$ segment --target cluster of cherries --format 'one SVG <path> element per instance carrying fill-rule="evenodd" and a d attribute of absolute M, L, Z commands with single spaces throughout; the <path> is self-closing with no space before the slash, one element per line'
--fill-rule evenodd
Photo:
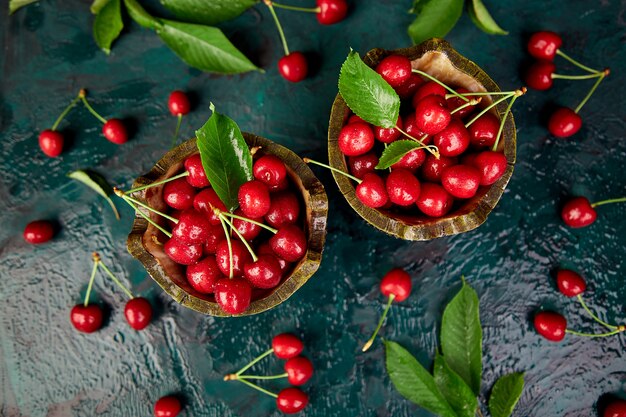
<path fill-rule="evenodd" d="M 539 334 L 548 340 L 556 342 L 563 340 L 566 334 L 570 334 L 578 336 L 595 338 L 596 337 L 605 337 L 614 335 L 626 331 L 626 325 L 613 325 L 606 322 L 601 319 L 591 311 L 582 298 L 582 294 L 586 289 L 586 283 L 582 276 L 575 272 L 570 270 L 559 270 L 556 275 L 556 279 L 558 290 L 567 297 L 576 297 L 584 310 L 592 319 L 607 329 L 607 332 L 595 334 L 578 332 L 567 328 L 567 321 L 564 316 L 558 313 L 550 311 L 541 311 L 534 315 L 534 327 Z"/>
<path fill-rule="evenodd" d="M 300 354 L 305 346 L 300 339 L 292 334 L 284 333 L 275 336 L 272 340 L 272 348 L 258 356 L 237 372 L 229 374 L 224 377 L 224 381 L 238 381 L 248 386 L 275 398 L 278 410 L 286 414 L 294 414 L 305 408 L 309 400 L 307 394 L 297 387 L 305 384 L 313 376 L 314 368 L 310 360 Z M 278 358 L 286 361 L 284 365 L 284 373 L 269 376 L 259 375 L 247 375 L 243 373 L 264 358 L 272 353 Z M 277 395 L 249 381 L 252 380 L 269 380 L 286 378 L 292 386 L 281 390 Z"/>
<path fill-rule="evenodd" d="M 610 69 L 598 70 L 589 67 L 572 58 L 561 50 L 562 39 L 558 34 L 548 31 L 533 33 L 527 45 L 527 49 L 530 55 L 538 60 L 526 70 L 525 81 L 529 87 L 539 90 L 546 90 L 552 87 L 554 79 L 580 80 L 597 79 L 588 93 L 575 109 L 564 107 L 557 109 L 551 116 L 548 123 L 549 132 L 557 137 L 570 137 L 579 131 L 582 125 L 582 119 L 578 113 L 591 97 L 604 78 L 610 74 Z M 583 70 L 586 74 L 578 75 L 567 75 L 555 73 L 556 67 L 552 60 L 558 55 Z"/>

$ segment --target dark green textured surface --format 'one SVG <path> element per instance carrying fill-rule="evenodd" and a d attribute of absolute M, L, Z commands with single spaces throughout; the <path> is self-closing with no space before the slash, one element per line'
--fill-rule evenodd
<path fill-rule="evenodd" d="M 85 2 L 42 1 L 10 16 L 2 4 L 0 105 L 2 225 L 0 239 L 0 416 L 148 416 L 157 397 L 176 391 L 186 399 L 185 416 L 278 416 L 272 399 L 238 384 L 221 382 L 221 378 L 267 348 L 272 334 L 294 330 L 303 336 L 317 372 L 306 388 L 312 399 L 305 416 L 429 416 L 395 393 L 386 374 L 380 342 L 366 355 L 358 351 L 374 327 L 384 302 L 377 288 L 380 277 L 392 266 L 405 266 L 414 278 L 414 295 L 394 308 L 382 335 L 403 344 L 427 366 L 434 355 L 442 309 L 459 287 L 462 273 L 480 295 L 485 357 L 484 395 L 501 373 L 526 370 L 526 387 L 514 416 L 595 416 L 598 398 L 607 393 L 624 394 L 626 371 L 624 336 L 603 340 L 568 339 L 557 345 L 540 339 L 530 326 L 531 313 L 541 306 L 562 311 L 576 330 L 598 331 L 573 302 L 558 295 L 549 273 L 560 265 L 580 270 L 588 279 L 587 299 L 601 317 L 623 324 L 626 289 L 624 285 L 625 205 L 600 207 L 598 223 L 584 230 L 570 230 L 559 223 L 558 208 L 569 191 L 597 200 L 626 194 L 623 91 L 625 54 L 624 37 L 626 5 L 619 1 L 487 1 L 488 8 L 510 36 L 490 37 L 477 30 L 465 14 L 447 38 L 458 51 L 477 62 L 503 89 L 520 86 L 519 71 L 527 59 L 523 45 L 530 32 L 546 28 L 563 33 L 566 51 L 595 67 L 612 66 L 613 72 L 582 112 L 585 126 L 577 136 L 563 141 L 547 136 L 544 117 L 554 103 L 575 106 L 590 84 L 558 81 L 550 92 L 527 94 L 514 111 L 518 128 L 518 163 L 507 192 L 486 223 L 474 232 L 424 243 L 403 242 L 377 232 L 352 213 L 327 172 L 318 174 L 330 196 L 328 243 L 320 271 L 293 297 L 276 309 L 257 316 L 228 320 L 205 317 L 170 302 L 124 249 L 133 214 L 123 206 L 121 223 L 116 221 L 106 203 L 87 188 L 64 177 L 69 171 L 90 167 L 104 174 L 112 183 L 127 187 L 135 177 L 149 169 L 168 147 L 175 122 L 165 107 L 171 89 L 193 91 L 195 107 L 182 126 L 187 137 L 207 119 L 210 100 L 243 128 L 288 146 L 302 155 L 325 159 L 327 122 L 341 64 L 351 46 L 362 54 L 373 47 L 394 48 L 408 46 L 409 1 L 354 1 L 347 21 L 330 27 L 319 26 L 314 17 L 280 10 L 291 49 L 310 53 L 313 75 L 301 84 L 291 85 L 279 77 L 274 67 L 282 52 L 278 36 L 267 11 L 260 5 L 224 27 L 228 35 L 268 72 L 226 77 L 208 75 L 186 67 L 150 32 L 130 23 L 108 57 L 98 50 L 91 37 L 92 17 Z M 123 318 L 124 295 L 99 277 L 95 292 L 113 310 L 105 328 L 92 335 L 77 334 L 68 322 L 69 310 L 85 292 L 92 250 L 99 250 L 105 262 L 139 293 L 149 298 L 159 310 L 154 322 L 143 332 L 131 331 Z M 58 160 L 44 157 L 37 146 L 37 132 L 48 127 L 81 86 L 89 89 L 93 105 L 106 116 L 125 117 L 133 128 L 133 139 L 119 148 L 103 139 L 97 122 L 81 107 L 61 125 L 73 144 Z M 62 229 L 53 242 L 34 248 L 20 238 L 25 223 L 40 218 L 57 219 Z M 268 360 L 258 372 L 279 373 L 281 364 Z M 558 60 L 562 72 L 575 70 Z M 265 384 L 275 390 L 285 385 Z"/>

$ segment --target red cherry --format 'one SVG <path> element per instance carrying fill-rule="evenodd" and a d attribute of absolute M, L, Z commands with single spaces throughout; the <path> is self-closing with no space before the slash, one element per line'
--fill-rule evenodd
<path fill-rule="evenodd" d="M 455 110 L 459 107 L 466 104 L 468 102 L 457 96 L 453 96 L 447 99 L 446 99 L 448 107 L 451 111 Z M 452 114 L 453 117 L 459 119 L 464 119 L 468 115 L 475 109 L 476 105 L 470 105 Z M 463 94 L 470 93 L 470 91 L 464 88 L 460 88 L 456 89 L 456 93 Z"/>
<path fill-rule="evenodd" d="M 395 88 L 396 93 L 400 96 L 400 98 L 404 100 L 409 98 L 413 96 L 421 85 L 424 84 L 424 81 L 418 73 L 412 73 L 408 80 L 398 87 Z"/>
<path fill-rule="evenodd" d="M 531 88 L 538 90 L 546 90 L 552 87 L 553 81 L 552 75 L 556 68 L 552 62 L 548 61 L 537 61 L 528 68 L 525 77 L 526 84 Z"/>
<path fill-rule="evenodd" d="M 234 218 L 231 220 L 233 224 L 246 241 L 250 241 L 256 238 L 260 234 L 262 230 L 261 226 L 251 222 Z M 241 209 L 237 209 L 234 214 L 245 217 Z M 263 218 L 251 218 L 250 220 L 257 221 L 255 222 L 263 223 Z M 239 239 L 239 236 L 235 234 L 234 237 Z"/>
<path fill-rule="evenodd" d="M 420 139 L 424 136 L 424 132 L 419 129 L 416 123 L 415 112 L 411 112 L 404 117 L 403 122 L 404 127 L 404 131 L 414 138 Z M 432 140 L 432 136 L 428 136 L 421 141 L 427 146 Z"/>
<path fill-rule="evenodd" d="M 168 100 L 168 106 L 170 113 L 174 116 L 185 115 L 189 113 L 191 105 L 189 99 L 183 91 L 177 90 L 171 93 Z"/>
<path fill-rule="evenodd" d="M 355 114 L 352 114 L 349 118 L 346 124 L 354 123 L 359 122 L 364 123 L 368 123 L 360 117 Z"/>
<path fill-rule="evenodd" d="M 443 187 L 447 191 L 453 196 L 459 198 L 472 198 L 476 193 L 480 184 L 481 174 L 477 169 L 466 165 L 455 165 L 445 169 L 442 173 L 441 180 Z"/>
<path fill-rule="evenodd" d="M 305 56 L 300 52 L 291 52 L 291 53 L 282 57 L 278 62 L 279 71 L 282 77 L 291 82 L 300 82 L 306 78 L 308 71 L 308 65 Z"/>
<path fill-rule="evenodd" d="M 368 173 L 363 176 L 362 182 L 356 187 L 356 194 L 358 199 L 364 204 L 369 207 L 378 208 L 385 206 L 389 200 L 386 189 L 385 183 L 381 177 L 374 173 Z"/>
<path fill-rule="evenodd" d="M 355 156 L 364 154 L 370 151 L 374 145 L 375 140 L 373 131 L 369 124 L 363 123 L 352 123 L 343 127 L 339 134 L 338 145 L 343 154 L 349 156 Z"/>
<path fill-rule="evenodd" d="M 586 290 L 586 284 L 584 280 L 580 275 L 573 271 L 569 270 L 558 270 L 556 279 L 559 291 L 564 295 L 568 297 L 573 297 L 578 295 L 582 293 Z"/>
<path fill-rule="evenodd" d="M 290 263 L 283 259 L 277 256 L 271 248 L 269 241 L 267 241 L 262 243 L 257 247 L 256 251 L 257 255 L 270 255 L 275 257 L 278 261 L 280 266 L 281 274 L 284 274 L 286 270 L 290 267 Z"/>
<path fill-rule="evenodd" d="M 548 124 L 548 129 L 550 133 L 557 137 L 569 137 L 577 133 L 580 129 L 582 125 L 582 118 L 572 110 L 568 108 L 560 108 L 551 115 Z"/>
<path fill-rule="evenodd" d="M 179 400 L 174 396 L 164 396 L 157 401 L 154 405 L 154 413 L 155 417 L 175 417 L 181 412 L 182 406 Z"/>
<path fill-rule="evenodd" d="M 440 182 L 442 173 L 446 168 L 457 164 L 458 162 L 457 158 L 453 158 L 443 157 L 443 156 L 438 159 L 433 155 L 427 155 L 425 161 L 421 168 L 421 172 L 423 179 L 432 182 Z"/>
<path fill-rule="evenodd" d="M 480 117 L 469 126 L 470 142 L 474 147 L 492 147 L 495 143 L 500 126 L 500 122 L 496 116 L 492 113 L 488 112 Z"/>
<path fill-rule="evenodd" d="M 401 169 L 405 169 L 415 173 L 419 167 L 423 164 L 426 158 L 426 152 L 422 149 L 416 149 L 411 151 L 406 154 L 396 163 L 392 165 L 392 170 Z"/>
<path fill-rule="evenodd" d="M 420 184 L 416 177 L 408 170 L 401 169 L 393 170 L 386 179 L 386 188 L 389 199 L 392 203 L 401 206 L 408 206 L 415 203 L 420 193 Z"/>
<path fill-rule="evenodd" d="M 385 274 L 380 284 L 380 290 L 383 295 L 388 296 L 393 295 L 395 296 L 394 301 L 400 302 L 405 300 L 410 294 L 412 287 L 411 277 L 407 272 L 400 268 L 394 268 Z"/>
<path fill-rule="evenodd" d="M 276 234 L 270 238 L 270 245 L 275 254 L 281 258 L 289 262 L 294 262 L 298 261 L 306 254 L 307 248 L 307 241 L 304 232 L 298 227 L 294 225 L 287 225 L 280 228 Z"/>
<path fill-rule="evenodd" d="M 566 319 L 560 314 L 546 311 L 537 313 L 534 318 L 534 327 L 539 334 L 548 340 L 556 342 L 561 341 L 565 337 L 567 324 Z"/>
<path fill-rule="evenodd" d="M 567 226 L 574 228 L 580 228 L 585 227 L 595 222 L 597 215 L 596 211 L 591 205 L 588 199 L 584 197 L 577 197 L 568 201 L 563 207 L 561 214 L 562 219 Z"/>
<path fill-rule="evenodd" d="M 191 286 L 200 293 L 207 294 L 213 293 L 215 284 L 218 280 L 224 278 L 224 277 L 219 268 L 215 256 L 207 256 L 207 257 L 194 264 L 188 266 L 186 270 L 186 277 Z"/>
<path fill-rule="evenodd" d="M 194 188 L 187 182 L 185 178 L 179 178 L 165 184 L 163 188 L 163 198 L 166 204 L 175 209 L 184 210 L 191 208 L 194 203 L 194 199 L 196 192 Z"/>
<path fill-rule="evenodd" d="M 621 399 L 611 402 L 605 409 L 602 417 L 626 417 L 626 401 Z"/>
<path fill-rule="evenodd" d="M 339 22 L 343 20 L 347 14 L 348 6 L 345 0 L 317 0 L 317 6 L 319 7 L 319 11 L 317 14 L 317 19 L 320 24 L 327 25 L 331 25 Z"/>
<path fill-rule="evenodd" d="M 275 190 L 283 185 L 287 183 L 287 173 L 285 165 L 278 157 L 271 155 L 264 155 L 255 161 L 253 168 L 253 174 L 256 179 L 266 184 L 271 191 Z"/>
<path fill-rule="evenodd" d="M 382 60 L 376 67 L 376 72 L 381 75 L 386 82 L 394 88 L 399 87 L 409 79 L 412 73 L 411 61 L 406 57 L 398 55 L 389 55 Z"/>
<path fill-rule="evenodd" d="M 468 130 L 460 120 L 455 118 L 451 120 L 447 127 L 435 135 L 433 142 L 438 148 L 440 153 L 442 156 L 451 157 L 457 156 L 463 153 L 468 147 L 470 143 L 470 135 Z"/>
<path fill-rule="evenodd" d="M 443 187 L 437 184 L 427 183 L 422 183 L 420 195 L 415 203 L 421 212 L 430 217 L 440 217 L 448 213 L 452 207 L 454 199 Z"/>
<path fill-rule="evenodd" d="M 107 121 L 103 126 L 102 132 L 106 139 L 113 143 L 118 144 L 122 144 L 127 142 L 128 136 L 126 128 L 122 121 L 116 118 L 112 118 Z"/>
<path fill-rule="evenodd" d="M 241 185 L 238 194 L 238 199 L 240 207 L 245 216 L 249 218 L 259 218 L 266 215 L 270 208 L 270 200 L 269 189 L 263 182 L 256 180 L 251 180 Z"/>
<path fill-rule="evenodd" d="M 530 55 L 538 59 L 549 60 L 553 60 L 557 51 L 562 44 L 562 39 L 558 34 L 548 31 L 540 31 L 542 32 L 537 32 L 532 35 L 527 45 L 527 49 Z"/>
<path fill-rule="evenodd" d="M 33 244 L 39 244 L 44 243 L 52 239 L 54 235 L 54 226 L 51 222 L 44 220 L 39 220 L 28 223 L 25 228 L 23 233 L 23 237 L 26 242 Z"/>
<path fill-rule="evenodd" d="M 276 356 L 280 359 L 288 359 L 293 358 L 297 356 L 302 352 L 304 348 L 304 344 L 299 338 L 292 334 L 288 333 L 283 333 L 275 336 L 272 340 L 272 348 Z"/>
<path fill-rule="evenodd" d="M 281 192 L 272 195 L 270 207 L 265 217 L 266 222 L 271 226 L 276 228 L 297 222 L 300 212 L 300 205 L 298 197 L 293 192 Z"/>
<path fill-rule="evenodd" d="M 70 320 L 74 327 L 80 332 L 89 333 L 95 332 L 101 328 L 103 320 L 103 314 L 102 310 L 98 305 L 92 304 L 85 306 L 82 304 L 78 304 L 73 307 L 70 314 Z"/>
<path fill-rule="evenodd" d="M 142 330 L 150 323 L 153 312 L 152 307 L 148 300 L 142 297 L 136 297 L 126 302 L 124 313 L 128 323 L 134 330 Z"/>
<path fill-rule="evenodd" d="M 206 215 L 192 208 L 190 208 L 182 212 L 179 216 L 179 221 L 172 231 L 173 238 L 174 238 L 183 243 L 190 244 L 196 244 L 205 242 L 210 238 L 213 228 Z"/>
<path fill-rule="evenodd" d="M 450 112 L 447 108 L 445 99 L 441 96 L 435 95 L 429 95 L 418 102 L 415 110 L 417 127 L 426 134 L 434 135 L 440 132 L 446 128 L 452 119 Z"/>
<path fill-rule="evenodd" d="M 259 255 L 257 261 L 249 263 L 244 266 L 244 276 L 255 288 L 268 289 L 276 287 L 279 283 L 282 275 L 281 266 L 276 256 L 270 255 Z"/>
<path fill-rule="evenodd" d="M 252 288 L 246 280 L 239 278 L 235 278 L 231 279 L 227 278 L 223 278 L 216 282 L 214 288 L 215 297 L 217 302 L 224 312 L 231 314 L 240 314 L 246 311 L 251 302 Z"/>
<path fill-rule="evenodd" d="M 277 408 L 282 412 L 286 414 L 292 414 L 297 413 L 306 407 L 308 403 L 308 396 L 303 392 L 297 388 L 290 387 L 280 391 L 276 400 L 277 404 Z"/>
<path fill-rule="evenodd" d="M 313 375 L 314 369 L 312 362 L 308 359 L 302 356 L 297 356 L 286 361 L 284 368 L 286 373 L 288 374 L 288 380 L 291 385 L 298 386 L 304 385 Z"/>
<path fill-rule="evenodd" d="M 64 139 L 63 135 L 59 132 L 48 129 L 40 132 L 38 139 L 39 145 L 44 154 L 50 157 L 57 157 L 63 152 Z"/>
<path fill-rule="evenodd" d="M 350 173 L 357 178 L 362 179 L 365 174 L 375 172 L 375 166 L 378 164 L 379 160 L 378 156 L 373 152 L 372 152 L 357 156 L 349 157 L 347 161 Z"/>
<path fill-rule="evenodd" d="M 480 181 L 480 185 L 484 186 L 493 184 L 503 176 L 507 168 L 507 160 L 504 154 L 500 152 L 484 151 L 475 156 L 471 164 L 473 166 L 479 170 L 481 175 Z"/>
<path fill-rule="evenodd" d="M 189 174 L 186 178 L 187 182 L 194 187 L 199 188 L 204 188 L 210 186 L 210 183 L 207 177 L 202 164 L 200 154 L 194 154 L 185 159 L 184 164 L 185 169 Z"/>
<path fill-rule="evenodd" d="M 207 255 L 210 254 L 215 254 L 216 250 L 217 250 L 217 246 L 221 241 L 225 239 L 225 234 L 222 225 L 211 225 L 209 232 L 209 236 L 204 243 L 203 248 L 203 254 Z"/>
<path fill-rule="evenodd" d="M 233 277 L 241 277 L 243 274 L 243 269 L 244 265 L 252 261 L 252 257 L 243 243 L 237 240 L 231 240 L 233 272 Z M 218 244 L 216 252 L 216 259 L 220 270 L 224 275 L 228 277 L 230 273 L 230 256 L 227 239 Z"/>
<path fill-rule="evenodd" d="M 374 127 L 374 132 L 375 138 L 384 143 L 391 143 L 400 138 L 401 134 L 400 130 L 396 128 L 390 128 Z M 399 116 L 396 125 L 402 130 L 402 120 Z"/>
<path fill-rule="evenodd" d="M 216 192 L 213 189 L 209 188 L 201 191 L 193 198 L 193 205 L 196 210 L 207 215 L 209 222 L 213 225 L 221 225 L 219 218 L 215 213 L 213 209 L 217 209 L 221 211 L 228 211 L 220 199 Z"/>
<path fill-rule="evenodd" d="M 427 81 L 419 87 L 412 99 L 412 104 L 415 109 L 418 103 L 424 98 L 431 95 L 435 95 L 445 97 L 448 91 L 444 87 L 437 83 L 433 81 Z"/>
<path fill-rule="evenodd" d="M 187 244 L 171 237 L 164 245 L 164 250 L 168 257 L 178 264 L 185 265 L 190 265 L 196 263 L 202 255 L 203 249 L 201 244 Z"/>

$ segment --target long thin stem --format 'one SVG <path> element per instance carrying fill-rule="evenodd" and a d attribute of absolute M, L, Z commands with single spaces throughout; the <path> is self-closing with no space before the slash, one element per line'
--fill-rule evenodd
<path fill-rule="evenodd" d="M 273 348 L 266 351 L 254 359 L 245 366 L 238 371 L 235 375 L 238 376 L 242 375 L 243 373 L 244 372 L 250 368 L 255 364 L 267 356 L 273 353 L 274 349 Z"/>
<path fill-rule="evenodd" d="M 286 56 L 290 54 L 286 39 L 284 33 L 283 29 L 278 18 L 274 9 L 271 1 L 269 0 L 264 0 L 265 5 L 267 6 L 274 20 L 278 30 L 284 50 Z"/>
<path fill-rule="evenodd" d="M 557 74 L 553 73 L 551 76 L 552 79 L 578 80 L 582 80 L 595 78 L 602 77 L 603 73 L 602 72 L 598 73 L 581 75 L 573 75 Z"/>
<path fill-rule="evenodd" d="M 626 202 L 626 197 L 622 197 L 620 198 L 610 199 L 597 202 L 591 204 L 591 207 L 595 207 L 607 204 L 611 204 L 616 203 Z"/>
<path fill-rule="evenodd" d="M 396 129 L 404 135 L 408 137 L 410 139 L 422 145 L 423 149 L 425 149 L 432 154 L 439 160 L 440 156 L 438 149 L 436 145 L 426 145 L 422 142 L 429 136 L 427 134 L 423 135 L 420 139 L 418 139 L 414 137 L 407 132 L 403 130 L 398 126 L 395 126 L 395 130 Z"/>
<path fill-rule="evenodd" d="M 185 171 L 185 172 L 169 178 L 148 184 L 134 188 L 125 192 L 125 194 L 132 194 L 136 192 L 156 186 L 167 183 L 180 178 L 185 177 L 189 175 L 189 171 Z"/>
<path fill-rule="evenodd" d="M 615 326 L 607 323 L 602 320 L 593 313 L 588 307 L 582 298 L 583 297 L 579 294 L 578 293 L 577 298 L 581 305 L 584 309 L 595 321 L 608 328 L 612 330 L 614 330 L 618 328 L 618 326 Z"/>
<path fill-rule="evenodd" d="M 96 253 L 94 253 L 93 258 L 94 263 L 93 266 L 92 271 L 87 289 L 84 300 L 84 306 L 87 307 L 88 305 L 90 295 L 95 278 L 95 276 L 97 269 L 99 261 L 99 255 L 98 257 Z"/>
<path fill-rule="evenodd" d="M 395 298 L 395 294 L 390 294 L 387 304 L 375 330 L 373 334 L 369 340 L 365 344 L 362 349 L 363 352 L 367 351 L 371 347 L 387 315 L 392 303 Z"/>
<path fill-rule="evenodd" d="M 105 264 L 101 262 L 97 263 L 105 272 L 126 294 L 129 298 L 133 299 L 134 297 L 130 290 L 123 285 L 115 276 Z"/>
<path fill-rule="evenodd" d="M 361 184 L 362 180 L 345 172 L 338 169 L 317 161 L 307 158 L 303 158 L 304 163 L 310 163 L 321 166 L 341 174 L 351 179 L 359 184 Z"/>
<path fill-rule="evenodd" d="M 156 228 L 159 230 L 169 238 L 171 238 L 172 234 L 161 226 L 152 220 L 149 216 L 144 213 L 136 206 L 130 201 L 126 199 L 124 199 L 135 211 L 137 213 Z"/>
<path fill-rule="evenodd" d="M 235 232 L 250 254 L 252 256 L 253 262 L 257 262 L 258 258 L 255 253 L 246 240 L 236 227 L 232 224 L 221 212 L 219 216 L 221 220 L 222 220 L 232 228 L 230 229 Z"/>
<path fill-rule="evenodd" d="M 233 214 L 234 213 L 224 212 L 226 211 L 219 213 L 225 216 L 226 216 L 250 223 L 261 227 L 264 228 L 274 234 L 275 234 L 279 231 L 278 230 L 267 225 L 253 220 L 248 218 Z"/>
<path fill-rule="evenodd" d="M 584 70 L 593 73 L 601 72 L 599 71 L 586 66 L 578 61 L 574 59 L 559 49 L 557 49 L 556 54 L 560 56 L 576 66 Z"/>
<path fill-rule="evenodd" d="M 496 139 L 492 148 L 492 151 L 496 152 L 503 131 L 506 120 L 515 102 L 518 97 L 516 94 L 511 100 L 505 111 L 505 112 L 502 117 Z"/>
<path fill-rule="evenodd" d="M 108 121 L 104 118 L 97 112 L 93 108 L 89 103 L 86 98 L 86 95 L 85 90 L 81 90 L 79 94 L 79 98 L 81 99 L 85 106 L 91 114 L 104 124 Z"/>
<path fill-rule="evenodd" d="M 594 84 L 587 94 L 575 109 L 573 112 L 578 113 L 586 103 L 591 97 L 605 77 L 604 73 L 603 73 Z"/>
<path fill-rule="evenodd" d="M 162 212 L 151 207 L 145 203 L 141 202 L 141 201 L 127 195 L 124 195 L 122 198 L 128 202 L 129 201 L 147 209 L 147 210 L 152 212 L 165 218 L 177 224 L 179 220 Z"/>
<path fill-rule="evenodd" d="M 496 106 L 502 102 L 507 100 L 515 95 L 515 93 L 511 93 L 511 94 L 505 96 L 494 102 L 488 106 L 475 116 L 475 117 L 465 124 L 466 129 L 467 128 L 492 108 Z"/>
<path fill-rule="evenodd" d="M 579 332 L 568 329 L 566 329 L 566 333 L 578 336 L 594 338 L 601 337 L 605 337 L 617 334 L 622 332 L 626 329 L 622 328 L 617 328 L 617 329 L 610 332 L 602 333 L 598 334 L 586 333 Z"/>
<path fill-rule="evenodd" d="M 321 9 L 319 8 L 321 7 L 311 8 L 307 8 L 288 5 L 279 4 L 275 2 L 271 2 L 274 7 L 285 9 L 288 10 L 306 12 L 315 13 L 319 13 Z"/>
<path fill-rule="evenodd" d="M 469 99 L 460 93 L 459 93 L 439 80 L 429 74 L 426 73 L 420 70 L 414 69 L 413 68 L 412 72 L 419 74 L 435 82 L 443 87 L 451 93 L 465 101 L 469 101 Z"/>
<path fill-rule="evenodd" d="M 244 379 L 237 379 L 241 382 L 251 387 L 272 397 L 276 398 L 279 396 L 278 395 L 256 385 Z"/>
<path fill-rule="evenodd" d="M 54 123 L 51 128 L 51 130 L 55 131 L 58 127 L 58 126 L 61 122 L 67 115 L 70 111 L 80 100 L 80 96 L 76 96 L 72 101 L 64 110 L 57 119 Z"/>
<path fill-rule="evenodd" d="M 178 114 L 177 118 L 177 122 L 173 137 L 173 140 L 171 146 L 172 148 L 176 145 L 179 131 L 182 121 L 183 116 L 182 114 Z"/>
<path fill-rule="evenodd" d="M 497 92 L 477 92 L 463 93 L 462 95 L 466 97 L 473 96 L 489 96 L 508 95 L 514 93 L 514 91 L 506 91 L 504 92 L 501 91 Z M 448 99 L 457 96 L 457 94 L 446 94 L 444 99 Z"/>
<path fill-rule="evenodd" d="M 227 241 L 228 250 L 229 254 L 229 279 L 233 279 L 234 274 L 233 273 L 233 265 L 232 246 L 231 237 L 223 217 L 222 216 L 218 216 L 219 219 L 225 233 L 225 237 Z"/>
<path fill-rule="evenodd" d="M 470 106 L 474 106 L 478 104 L 483 100 L 480 97 L 476 99 L 473 99 L 462 105 L 456 108 L 449 113 L 454 114 Z"/>
<path fill-rule="evenodd" d="M 239 375 L 237 379 L 241 380 L 242 379 L 246 379 L 251 380 L 249 379 L 262 380 L 270 380 L 284 378 L 288 376 L 287 372 L 282 374 L 268 376 L 254 375 Z"/>

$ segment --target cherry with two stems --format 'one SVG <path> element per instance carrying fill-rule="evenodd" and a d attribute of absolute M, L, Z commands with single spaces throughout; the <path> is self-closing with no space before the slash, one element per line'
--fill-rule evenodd
<path fill-rule="evenodd" d="M 177 117 L 177 122 L 173 137 L 172 147 L 176 144 L 180 127 L 181 125 L 183 116 L 190 112 L 191 106 L 189 99 L 186 93 L 180 90 L 176 90 L 171 92 L 168 99 L 168 108 L 173 117 L 174 116 Z"/>
<path fill-rule="evenodd" d="M 279 72 L 283 78 L 291 82 L 297 83 L 305 79 L 308 73 L 308 64 L 303 53 L 297 51 L 295 52 L 290 52 L 283 29 L 274 9 L 273 2 L 270 0 L 263 0 L 264 3 L 268 8 L 272 16 L 278 30 L 285 55 L 279 60 L 278 64 Z"/>
<path fill-rule="evenodd" d="M 609 204 L 626 202 L 626 197 L 617 198 L 600 201 L 592 203 L 585 197 L 574 197 L 566 202 L 561 211 L 561 218 L 566 225 L 572 228 L 582 228 L 591 225 L 597 218 L 596 207 Z"/>
<path fill-rule="evenodd" d="M 274 2 L 272 2 L 273 7 L 302 12 L 315 13 L 320 24 L 327 25 L 331 25 L 339 22 L 343 20 L 347 14 L 348 10 L 348 6 L 346 0 L 316 0 L 317 7 L 313 8 L 297 7 L 298 6 L 285 5 Z"/>
<path fill-rule="evenodd" d="M 127 130 L 124 124 L 121 120 L 116 118 L 106 119 L 99 114 L 90 104 L 86 98 L 87 93 L 85 89 L 81 89 L 78 96 L 90 113 L 103 124 L 102 132 L 106 139 L 115 144 L 122 144 L 127 142 L 128 138 Z"/>
<path fill-rule="evenodd" d="M 64 136 L 57 130 L 59 125 L 62 121 L 69 113 L 74 106 L 80 101 L 80 97 L 77 95 L 63 111 L 56 120 L 50 129 L 43 130 L 38 137 L 38 143 L 43 153 L 49 157 L 57 157 L 62 153 L 64 145 Z"/>

